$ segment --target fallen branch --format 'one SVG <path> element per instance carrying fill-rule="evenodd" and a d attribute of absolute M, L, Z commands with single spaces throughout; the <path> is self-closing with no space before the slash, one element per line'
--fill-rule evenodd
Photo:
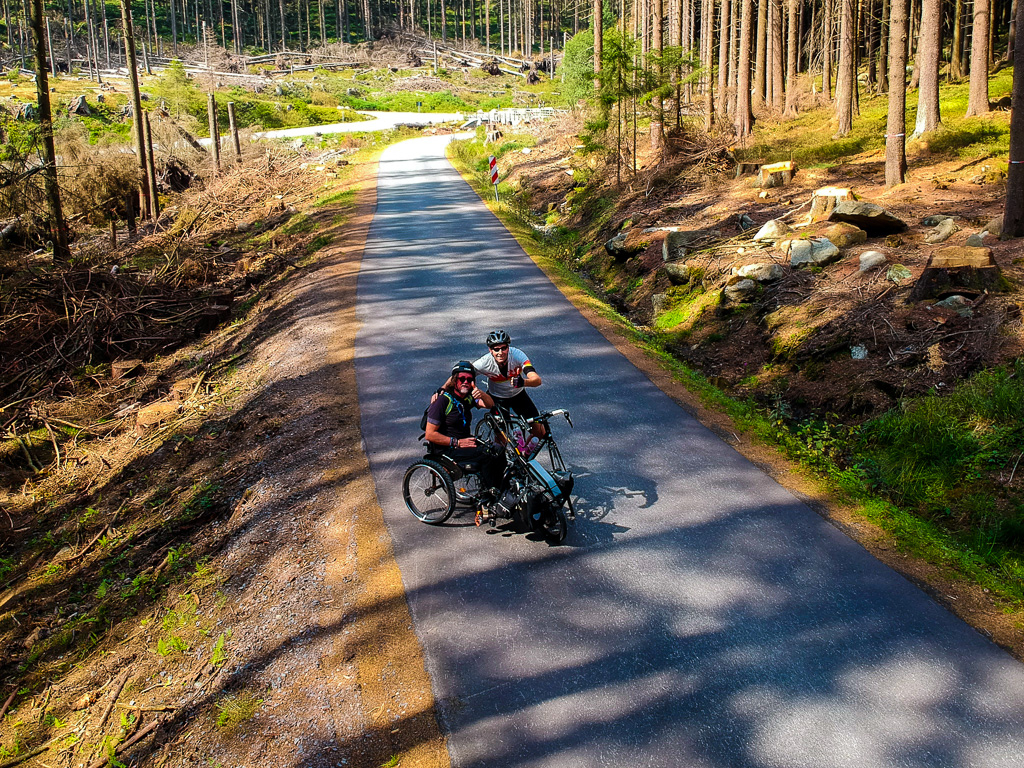
<path fill-rule="evenodd" d="M 2 721 L 3 717 L 6 713 L 8 708 L 12 702 L 16 695 L 17 689 L 12 692 L 3 705 L 0 709 L 0 721 Z"/>
<path fill-rule="evenodd" d="M 114 707 L 117 699 L 126 683 L 131 670 L 125 669 L 115 682 L 114 690 L 102 715 L 98 724 L 94 730 L 98 731 L 102 731 L 106 721 Z"/>
<path fill-rule="evenodd" d="M 135 733 L 132 737 L 115 748 L 114 755 L 120 754 L 138 742 L 157 729 L 163 723 L 163 718 L 159 716 Z M 109 762 L 109 758 L 106 757 L 96 760 L 88 766 L 90 768 L 104 768 Z"/>

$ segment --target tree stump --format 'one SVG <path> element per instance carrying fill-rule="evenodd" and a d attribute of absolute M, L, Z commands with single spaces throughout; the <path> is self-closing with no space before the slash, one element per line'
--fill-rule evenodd
<path fill-rule="evenodd" d="M 790 182 L 797 171 L 796 164 L 792 161 L 785 161 L 761 166 L 758 172 L 757 186 L 763 188 L 770 188 L 782 186 Z"/>
<path fill-rule="evenodd" d="M 940 249 L 931 256 L 924 270 L 912 289 L 910 299 L 914 301 L 941 297 L 952 292 L 975 295 L 988 291 L 1001 291 L 1006 287 L 1000 271 L 992 257 L 991 249 L 984 247 L 953 246 Z"/>
<path fill-rule="evenodd" d="M 845 201 L 851 201 L 855 199 L 851 189 L 835 187 L 824 187 L 813 192 L 810 212 L 803 223 L 804 225 L 827 218 L 839 203 Z"/>

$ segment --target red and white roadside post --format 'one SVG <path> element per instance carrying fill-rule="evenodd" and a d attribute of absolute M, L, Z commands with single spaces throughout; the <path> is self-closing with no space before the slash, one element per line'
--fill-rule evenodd
<path fill-rule="evenodd" d="M 499 202 L 498 191 L 498 171 L 496 165 L 496 158 L 493 156 L 489 156 L 489 165 L 491 176 L 491 182 L 494 187 L 496 203 Z"/>

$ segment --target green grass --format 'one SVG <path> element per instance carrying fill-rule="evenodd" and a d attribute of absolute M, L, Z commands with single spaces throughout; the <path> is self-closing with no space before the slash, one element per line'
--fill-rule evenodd
<path fill-rule="evenodd" d="M 854 118 L 852 130 L 848 136 L 835 139 L 834 109 L 830 105 L 809 110 L 790 120 L 761 119 L 756 122 L 751 145 L 736 152 L 742 159 L 771 161 L 793 159 L 801 167 L 830 166 L 842 162 L 852 156 L 867 151 L 884 152 L 888 97 L 865 93 L 862 87 L 860 99 L 860 115 Z M 965 83 L 940 86 L 941 129 L 925 138 L 930 152 L 967 158 L 1008 152 L 1009 144 L 1009 113 L 995 112 L 983 117 L 965 118 L 969 85 Z M 989 78 L 990 99 L 994 101 L 1010 92 L 1012 85 L 1012 70 L 1005 69 Z M 917 90 L 907 93 L 907 135 L 912 134 L 916 117 Z M 909 155 L 922 146 L 922 140 L 909 138 L 907 148 Z"/>
<path fill-rule="evenodd" d="M 246 721 L 250 720 L 256 713 L 264 701 L 248 693 L 242 693 L 234 696 L 227 696 L 219 701 L 216 705 L 217 713 L 216 724 L 219 729 L 231 729 Z"/>

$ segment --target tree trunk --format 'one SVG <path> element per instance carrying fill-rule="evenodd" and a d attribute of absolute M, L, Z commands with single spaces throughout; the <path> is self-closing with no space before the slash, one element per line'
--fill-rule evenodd
<path fill-rule="evenodd" d="M 158 218 L 160 213 L 158 190 L 155 167 L 155 157 L 153 147 L 151 128 L 148 112 L 142 112 L 142 125 L 144 130 L 149 194 L 151 205 L 152 216 L 154 220 Z"/>
<path fill-rule="evenodd" d="M 220 160 L 220 140 L 217 109 L 214 93 L 210 92 L 208 95 L 208 114 L 209 128 L 211 143 L 211 154 L 214 171 L 218 175 L 221 169 Z"/>
<path fill-rule="evenodd" d="M 766 68 L 767 34 L 768 0 L 758 0 L 757 37 L 754 72 L 753 103 L 753 108 L 759 108 L 765 103 L 766 87 Z"/>
<path fill-rule="evenodd" d="M 875 17 L 876 5 L 876 0 L 868 0 L 866 15 L 867 37 L 866 55 L 867 59 L 866 76 L 866 86 L 869 92 L 877 87 L 877 63 L 876 56 L 878 44 L 878 25 Z"/>
<path fill-rule="evenodd" d="M 964 0 L 955 0 L 953 24 L 952 23 L 953 33 L 951 47 L 951 57 L 949 71 L 949 79 L 954 82 L 962 80 L 964 76 L 964 63 L 963 59 L 964 47 L 963 31 L 964 27 Z"/>
<path fill-rule="evenodd" d="M 988 113 L 990 109 L 988 98 L 988 77 L 989 71 L 988 34 L 990 7 L 990 0 L 974 0 L 970 70 L 969 99 L 965 116 L 974 116 Z"/>
<path fill-rule="evenodd" d="M 129 74 L 133 112 L 134 134 L 136 145 L 138 168 L 138 182 L 140 189 L 140 215 L 147 218 L 151 212 L 150 194 L 148 181 L 147 158 L 143 124 L 141 98 L 131 12 L 129 5 L 130 0 L 121 0 L 122 23 L 127 51 L 127 67 Z"/>
<path fill-rule="evenodd" d="M 739 55 L 735 120 L 737 138 L 741 143 L 751 134 L 754 121 L 751 106 L 751 95 L 750 80 L 751 72 L 750 61 L 752 41 L 753 7 L 753 0 L 741 0 L 739 50 Z"/>
<path fill-rule="evenodd" d="M 853 0 L 841 0 L 840 21 L 840 53 L 836 89 L 836 107 L 837 129 L 835 136 L 840 137 L 847 136 L 852 129 L 853 93 L 855 72 L 854 67 L 854 38 Z"/>
<path fill-rule="evenodd" d="M 890 187 L 904 183 L 907 167 L 905 148 L 905 131 L 907 40 L 907 0 L 894 0 L 891 4 L 891 16 L 889 26 L 889 46 L 890 52 L 888 77 L 889 83 L 888 113 L 886 135 L 886 157 L 885 166 L 886 186 Z"/>
<path fill-rule="evenodd" d="M 287 51 L 287 28 L 285 14 L 285 9 L 284 0 L 278 0 L 281 29 L 281 51 Z"/>
<path fill-rule="evenodd" d="M 652 27 L 652 35 L 651 46 L 656 57 L 657 67 L 656 77 L 658 88 L 662 85 L 664 78 L 664 70 L 662 66 L 664 9 L 662 0 L 653 0 L 651 17 Z M 652 100 L 652 108 L 653 114 L 650 130 L 651 151 L 657 156 L 661 154 L 664 145 L 663 118 L 663 106 L 661 96 L 656 93 Z"/>
<path fill-rule="evenodd" d="M 724 117 L 727 113 L 726 91 L 727 79 L 727 63 L 728 51 L 730 0 L 720 0 L 718 47 L 718 114 Z"/>
<path fill-rule="evenodd" d="M 795 117 L 797 113 L 797 89 L 796 85 L 798 64 L 797 57 L 798 45 L 797 41 L 798 35 L 797 23 L 798 15 L 798 0 L 789 0 L 786 81 L 786 92 L 784 116 Z"/>
<path fill-rule="evenodd" d="M 595 75 L 595 89 L 599 92 L 601 87 L 600 78 L 602 62 L 601 64 L 603 49 L 603 11 L 602 0 L 593 0 L 592 11 L 592 18 L 594 41 L 594 57 L 593 64 Z"/>
<path fill-rule="evenodd" d="M 915 130 L 913 135 L 917 137 L 937 129 L 941 123 L 939 96 L 939 74 L 941 43 L 941 0 L 922 0 L 922 17 L 917 55 L 919 78 L 918 101 Z"/>
<path fill-rule="evenodd" d="M 784 25 L 784 18 L 782 0 L 768 0 L 771 4 L 769 11 L 769 23 L 771 39 L 771 52 L 769 74 L 771 85 L 770 103 L 773 109 L 781 112 L 785 106 L 783 33 Z"/>
<path fill-rule="evenodd" d="M 46 62 L 47 58 L 46 41 L 43 28 L 43 13 L 42 0 L 31 0 L 31 29 L 34 52 L 40 136 L 43 146 L 43 158 L 46 166 L 43 171 L 44 185 L 48 208 L 50 232 L 53 245 L 53 258 L 55 263 L 66 263 L 70 257 L 67 228 L 63 213 L 57 176 L 56 155 L 53 137 L 52 118 Z"/>
<path fill-rule="evenodd" d="M 178 0 L 168 0 L 170 9 L 170 17 L 172 37 L 172 50 L 174 58 L 178 56 L 178 43 L 177 20 L 176 5 Z"/>
<path fill-rule="evenodd" d="M 822 92 L 826 98 L 832 99 L 832 63 L 833 45 L 832 38 L 833 16 L 833 0 L 822 0 L 824 4 L 821 40 L 822 44 Z"/>
<path fill-rule="evenodd" d="M 1024 237 L 1024 45 L 1020 48 L 1014 48 L 1014 68 L 1010 125 L 1009 167 L 1007 173 L 1006 195 L 1004 207 L 1004 217 L 1001 238 Z M 1024 24 L 1024 4 L 1017 2 L 1014 24 L 1019 27 Z"/>
<path fill-rule="evenodd" d="M 704 125 L 705 131 L 710 132 L 714 125 L 714 106 L 713 69 L 714 53 L 713 34 L 714 0 L 702 0 L 702 42 L 704 54 L 702 58 L 702 68 L 704 72 L 704 106 L 705 116 Z"/>
<path fill-rule="evenodd" d="M 1013 0 L 1012 4 L 1011 17 L 1009 25 L 1008 40 L 1006 53 L 1004 57 L 1004 61 L 1009 63 L 1014 61 L 1015 49 L 1015 37 L 1017 25 L 1016 20 L 1019 0 Z"/>

